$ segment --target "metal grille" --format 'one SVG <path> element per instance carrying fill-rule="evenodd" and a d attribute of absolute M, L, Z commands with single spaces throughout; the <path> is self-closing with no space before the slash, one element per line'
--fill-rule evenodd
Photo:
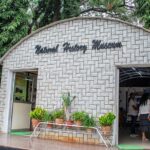
<path fill-rule="evenodd" d="M 120 83 L 131 79 L 140 78 L 150 78 L 150 68 L 146 67 L 147 68 L 143 67 L 145 68 L 138 68 L 132 67 L 130 68 L 121 68 L 120 71 Z"/>

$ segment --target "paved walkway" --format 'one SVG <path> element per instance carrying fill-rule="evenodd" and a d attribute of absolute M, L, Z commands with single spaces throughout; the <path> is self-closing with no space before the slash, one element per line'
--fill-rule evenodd
<path fill-rule="evenodd" d="M 67 143 L 56 141 L 49 140 L 45 140 L 34 138 L 32 144 L 30 144 L 29 136 L 15 136 L 4 134 L 0 134 L 0 146 L 5 146 L 17 148 L 31 150 L 108 150 L 103 146 L 99 146 L 87 145 L 81 144 Z M 111 150 L 118 150 L 115 148 L 111 148 Z"/>

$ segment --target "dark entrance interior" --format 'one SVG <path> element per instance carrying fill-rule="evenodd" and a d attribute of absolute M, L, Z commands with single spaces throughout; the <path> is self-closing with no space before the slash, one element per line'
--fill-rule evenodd
<path fill-rule="evenodd" d="M 35 108 L 36 102 L 36 96 L 37 80 L 37 76 L 38 72 L 36 71 L 28 71 L 26 72 L 16 72 L 15 74 L 14 91 L 13 98 L 12 115 L 11 131 L 24 131 L 31 130 L 31 125 L 30 121 L 29 112 Z"/>
<path fill-rule="evenodd" d="M 137 104 L 138 106 L 141 97 L 143 93 L 148 92 L 150 93 L 150 68 L 148 67 L 131 67 L 129 68 L 120 68 L 119 89 L 119 144 L 134 144 L 138 145 L 139 144 L 143 145 L 143 143 L 141 143 L 141 135 L 139 127 L 139 120 L 137 117 L 135 128 L 136 132 L 138 136 L 136 137 L 132 137 L 130 134 L 131 118 L 128 114 L 128 100 L 131 93 L 134 93 Z M 149 134 L 148 136 L 150 137 Z M 150 145 L 149 146 L 150 148 Z"/>

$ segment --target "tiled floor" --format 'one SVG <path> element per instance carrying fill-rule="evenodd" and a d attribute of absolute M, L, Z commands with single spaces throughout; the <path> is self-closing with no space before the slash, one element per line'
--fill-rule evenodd
<path fill-rule="evenodd" d="M 0 145 L 3 146 L 14 147 L 18 148 L 22 148 L 30 150 L 105 150 L 107 149 L 103 146 L 95 146 L 91 145 L 77 144 L 66 143 L 62 142 L 49 140 L 45 140 L 34 138 L 32 142 L 31 143 L 33 144 L 30 144 L 30 141 L 28 136 L 25 137 L 21 136 L 15 136 L 3 134 L 0 134 Z M 118 150 L 115 148 L 111 148 L 111 150 Z"/>
<path fill-rule="evenodd" d="M 131 137 L 130 138 L 129 129 L 127 128 L 123 129 L 120 130 L 119 143 L 121 144 L 132 145 L 141 146 L 145 148 L 143 149 L 150 150 L 150 140 L 146 142 L 142 142 L 141 137 L 139 132 L 138 137 L 133 137 L 135 138 Z"/>
<path fill-rule="evenodd" d="M 45 140 L 34 138 L 32 142 L 30 144 L 30 141 L 29 136 L 14 136 L 0 133 L 0 146 L 5 146 L 25 149 L 28 150 L 105 150 L 107 149 L 103 146 L 83 145 L 85 144 L 75 144 L 62 142 L 49 140 Z M 120 144 L 134 145 L 138 145 L 144 147 L 144 149 L 150 149 L 150 141 L 146 142 L 142 142 L 140 136 L 136 138 L 131 138 L 128 133 L 127 130 L 123 129 L 125 130 L 120 131 L 121 137 L 120 135 L 120 139 L 119 137 Z M 111 150 L 117 150 L 117 148 L 111 148 Z"/>

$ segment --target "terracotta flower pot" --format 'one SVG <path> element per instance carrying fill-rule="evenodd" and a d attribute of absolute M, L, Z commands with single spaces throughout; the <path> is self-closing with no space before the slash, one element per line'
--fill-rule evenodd
<path fill-rule="evenodd" d="M 32 121 L 32 127 L 34 128 L 39 124 L 40 120 L 36 119 L 33 118 Z"/>
<path fill-rule="evenodd" d="M 56 124 L 63 124 L 64 123 L 64 119 L 56 118 L 55 121 Z"/>
<path fill-rule="evenodd" d="M 47 124 L 47 128 L 52 128 L 54 126 L 51 124 Z M 50 121 L 49 123 L 51 123 Z"/>
<path fill-rule="evenodd" d="M 73 121 L 71 120 L 67 120 L 66 123 L 68 128 L 69 128 L 73 127 L 69 125 L 73 125 Z"/>
<path fill-rule="evenodd" d="M 75 120 L 75 125 L 80 126 L 82 125 L 81 121 L 77 120 L 76 122 Z"/>
<path fill-rule="evenodd" d="M 111 133 L 111 128 L 112 130 L 111 126 L 102 126 L 101 128 L 104 135 L 110 135 Z"/>
<path fill-rule="evenodd" d="M 85 130 L 89 133 L 92 133 L 93 131 L 93 129 L 92 128 L 88 128 Z"/>

